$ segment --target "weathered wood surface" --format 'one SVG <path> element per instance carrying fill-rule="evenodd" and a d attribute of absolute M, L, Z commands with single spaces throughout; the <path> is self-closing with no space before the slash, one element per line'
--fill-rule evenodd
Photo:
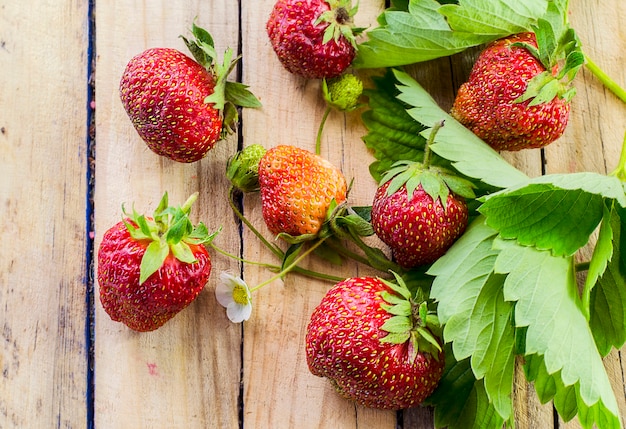
<path fill-rule="evenodd" d="M 268 271 L 212 253 L 214 273 L 198 300 L 157 332 L 138 334 L 109 319 L 96 300 L 89 302 L 90 270 L 88 252 L 91 244 L 88 205 L 88 115 L 89 5 L 87 1 L 17 2 L 0 1 L 0 145 L 1 179 L 0 311 L 2 324 L 0 403 L 0 428 L 85 427 L 92 424 L 97 428 L 396 428 L 433 429 L 431 410 L 419 408 L 397 414 L 360 408 L 338 397 L 327 382 L 309 374 L 303 352 L 305 321 L 329 285 L 292 275 L 255 292 L 253 317 L 242 325 L 231 325 L 212 294 L 221 270 L 241 273 L 252 286 L 269 277 Z M 241 145 L 260 143 L 267 147 L 286 142 L 313 150 L 317 126 L 324 110 L 318 83 L 293 77 L 281 68 L 272 52 L 263 27 L 274 0 L 231 2 L 212 0 L 132 1 L 95 2 L 96 59 L 95 247 L 106 229 L 119 219 L 122 202 L 150 212 L 166 190 L 172 202 L 181 202 L 194 191 L 201 192 L 192 215 L 212 229 L 223 228 L 215 244 L 251 260 L 277 262 L 247 229 L 240 230 L 227 204 L 226 159 Z M 262 100 L 263 109 L 243 111 L 241 132 L 218 144 L 205 160 L 189 165 L 177 164 L 155 156 L 138 138 L 119 103 L 117 87 L 124 66 L 132 56 L 149 47 L 168 46 L 184 50 L 179 34 L 187 34 L 194 19 L 213 33 L 220 51 L 229 46 L 242 52 L 241 77 Z M 583 171 L 610 172 L 616 165 L 626 125 L 626 107 L 585 71 L 577 77 L 578 94 L 574 102 L 570 124 L 564 137 L 544 150 L 505 155 L 508 159 L 534 177 L 543 173 Z M 571 3 L 571 18 L 589 55 L 622 86 L 626 86 L 626 36 L 619 24 L 626 22 L 626 2 L 582 0 Z M 323 138 L 322 153 L 356 182 L 350 197 L 354 205 L 370 204 L 375 186 L 366 168 L 371 159 L 361 140 L 365 131 L 357 113 L 330 115 Z M 446 109 L 451 105 L 456 88 L 468 76 L 471 53 L 411 67 L 411 71 Z M 551 405 L 539 405 L 530 387 L 520 379 L 515 384 L 517 428 L 576 428 L 578 424 L 555 421 Z M 616 351 L 605 360 L 625 419 L 624 358 Z M 357 25 L 374 26 L 383 1 L 361 1 Z M 242 201 L 246 216 L 263 231 L 258 198 L 251 196 Z M 338 275 L 358 275 L 368 271 L 352 263 L 341 268 Z M 93 331 L 88 330 L 91 310 L 96 314 Z M 311 260 L 312 267 L 324 268 L 323 264 Z"/>

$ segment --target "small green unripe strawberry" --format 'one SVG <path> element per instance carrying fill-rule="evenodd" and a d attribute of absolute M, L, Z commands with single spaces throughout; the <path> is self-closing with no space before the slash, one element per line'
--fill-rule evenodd
<path fill-rule="evenodd" d="M 352 74 L 343 74 L 341 76 L 327 80 L 323 80 L 322 85 L 323 97 L 330 107 L 334 108 L 341 111 L 350 111 L 356 109 L 359 105 L 359 100 L 363 91 L 363 82 L 356 76 Z"/>
<path fill-rule="evenodd" d="M 243 192 L 253 192 L 259 190 L 258 169 L 260 160 L 266 154 L 266 149 L 261 145 L 257 144 L 253 144 L 236 153 L 228 162 L 227 171 L 227 176 L 233 186 Z"/>

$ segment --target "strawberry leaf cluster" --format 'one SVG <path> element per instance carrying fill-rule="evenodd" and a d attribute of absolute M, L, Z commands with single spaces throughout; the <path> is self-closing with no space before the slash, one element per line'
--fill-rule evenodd
<path fill-rule="evenodd" d="M 428 268 L 427 274 L 434 278 L 429 296 L 437 302 L 437 314 L 443 326 L 446 356 L 446 370 L 438 388 L 428 401 L 435 409 L 435 426 L 454 428 L 497 427 L 513 422 L 513 382 L 516 362 L 521 361 L 528 381 L 533 382 L 540 402 L 552 401 L 561 418 L 567 421 L 577 416 L 583 427 L 621 428 L 617 402 L 601 359 L 614 348 L 619 348 L 626 343 L 626 298 L 622 232 L 626 223 L 626 197 L 624 185 L 617 174 L 607 176 L 589 172 L 543 176 L 531 179 L 508 163 L 497 153 L 443 111 L 423 88 L 405 72 L 393 71 L 375 81 L 375 87 L 366 91 L 372 102 L 362 118 L 369 132 L 364 139 L 377 158 L 370 170 L 375 174 L 384 174 L 383 164 L 389 169 L 397 159 L 385 156 L 397 145 L 416 158 L 423 157 L 424 143 L 437 123 L 445 121 L 430 147 L 437 162 L 471 181 L 477 189 L 472 224 L 445 255 Z M 599 231 L 593 255 L 588 265 L 576 264 L 577 251 L 592 242 L 593 231 Z M 403 132 L 408 129 L 418 129 L 423 138 L 403 141 Z M 401 110 L 406 114 L 396 115 L 393 123 L 383 119 L 391 112 Z M 577 270 L 587 274 L 581 287 L 576 276 Z"/>

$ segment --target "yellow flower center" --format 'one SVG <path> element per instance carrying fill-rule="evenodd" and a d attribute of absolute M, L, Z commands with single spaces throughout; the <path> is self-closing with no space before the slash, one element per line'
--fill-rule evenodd
<path fill-rule="evenodd" d="M 247 291 L 245 287 L 241 285 L 236 285 L 233 290 L 232 294 L 235 302 L 240 305 L 245 305 L 249 304 L 249 300 Z"/>

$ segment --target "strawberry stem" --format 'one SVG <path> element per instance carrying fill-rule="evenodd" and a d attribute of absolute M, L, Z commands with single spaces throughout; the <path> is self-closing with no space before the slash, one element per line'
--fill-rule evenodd
<path fill-rule="evenodd" d="M 591 59 L 588 55 L 584 54 L 586 67 L 590 70 L 592 74 L 598 78 L 603 85 L 612 92 L 622 101 L 626 104 L 626 91 L 611 78 L 594 62 Z"/>
<path fill-rule="evenodd" d="M 282 277 L 289 272 L 297 268 L 299 263 L 303 260 L 326 240 L 326 238 L 322 238 L 316 242 L 311 246 L 290 264 L 286 267 L 280 272 L 274 276 L 262 282 L 256 286 L 250 289 L 250 293 L 251 293 L 265 286 Z"/>
<path fill-rule="evenodd" d="M 440 129 L 440 128 L 444 126 L 445 121 L 441 120 L 443 121 L 436 122 L 433 126 L 430 134 L 425 144 L 423 161 L 422 163 L 425 170 L 429 167 L 431 159 L 431 151 L 430 147 L 434 142 L 435 136 Z"/>
<path fill-rule="evenodd" d="M 236 188 L 231 186 L 229 193 L 229 203 L 233 211 L 240 221 L 247 226 L 272 253 L 280 260 L 284 260 L 284 252 L 278 247 L 270 243 L 249 221 L 239 210 L 234 202 L 234 195 Z M 301 268 L 302 267 L 295 266 L 290 269 L 307 277 L 337 282 L 343 280 L 343 278 L 338 277 L 327 274 Z M 271 268 L 273 271 L 277 271 L 280 267 L 274 265 L 249 261 L 230 254 L 218 248 L 211 243 L 212 246 L 216 251 L 241 262 L 264 266 Z"/>
<path fill-rule="evenodd" d="M 620 157 L 617 168 L 610 175 L 617 177 L 621 182 L 626 182 L 626 134 L 625 134 L 623 143 L 622 145 Z"/>
<path fill-rule="evenodd" d="M 316 146 L 315 153 L 318 155 L 322 154 L 321 153 L 321 138 L 323 129 L 326 121 L 332 109 L 329 105 L 327 107 L 324 113 L 318 129 L 316 140 Z"/>
<path fill-rule="evenodd" d="M 231 208 L 240 221 L 246 225 L 259 239 L 274 255 L 280 259 L 284 257 L 282 250 L 276 246 L 270 243 L 248 220 L 239 210 L 236 206 L 234 201 L 235 187 L 231 186 L 229 190 L 229 195 L 228 199 Z"/>

